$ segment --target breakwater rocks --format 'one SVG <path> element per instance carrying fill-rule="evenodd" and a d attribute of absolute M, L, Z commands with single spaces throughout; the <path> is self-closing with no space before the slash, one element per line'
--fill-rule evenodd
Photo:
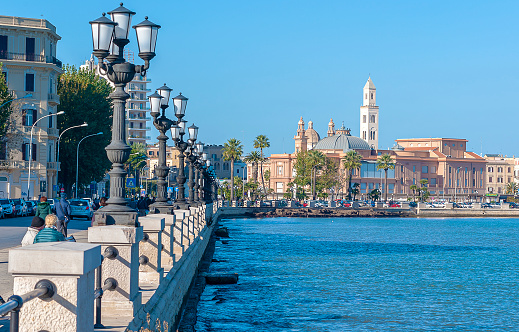
<path fill-rule="evenodd" d="M 267 210 L 265 209 L 258 208 L 252 211 L 244 211 L 243 215 L 246 217 L 262 218 L 277 217 L 301 217 L 312 218 L 335 217 L 416 217 L 416 213 L 414 211 L 403 209 L 351 209 L 329 208 L 276 208 Z"/>

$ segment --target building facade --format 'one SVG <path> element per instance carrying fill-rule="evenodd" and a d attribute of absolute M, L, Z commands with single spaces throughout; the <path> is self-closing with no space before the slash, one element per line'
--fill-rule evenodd
<path fill-rule="evenodd" d="M 2 73 L 14 98 L 21 98 L 31 93 L 32 97 L 20 99 L 11 104 L 13 110 L 7 135 L 0 144 L 0 198 L 36 198 L 41 195 L 52 197 L 57 195 L 54 185 L 58 185 L 56 174 L 59 166 L 56 161 L 56 142 L 59 135 L 56 116 L 45 116 L 55 113 L 59 100 L 56 90 L 58 77 L 62 72 L 62 64 L 56 57 L 57 42 L 62 38 L 56 33 L 56 27 L 46 20 L 6 16 L 0 16 L 0 61 L 3 65 Z M 31 171 L 29 187 L 29 163 Z M 31 130 L 33 138 L 31 143 Z"/>
<path fill-rule="evenodd" d="M 485 195 L 488 197 L 496 197 L 507 192 L 507 185 L 515 181 L 515 158 L 510 158 L 497 154 L 486 154 L 484 157 L 487 162 L 486 187 Z"/>
<path fill-rule="evenodd" d="M 387 194 L 390 199 L 407 199 L 417 194 L 411 189 L 412 185 L 421 186 L 420 180 L 426 180 L 428 190 L 433 199 L 443 199 L 470 200 L 481 199 L 485 192 L 486 166 L 487 160 L 476 154 L 466 150 L 467 139 L 431 138 L 397 139 L 394 148 L 387 150 L 378 149 L 379 121 L 376 103 L 376 88 L 369 78 L 363 90 L 363 104 L 361 108 L 360 127 L 361 137 L 351 136 L 351 130 L 342 126 L 336 131 L 333 119 L 329 121 L 327 135 L 314 144 L 308 144 L 309 136 L 305 134 L 311 127 L 306 130 L 303 118 L 299 120 L 294 138 L 295 152 L 291 154 L 274 154 L 270 156 L 268 166 L 271 176 L 267 187 L 274 189 L 275 197 L 282 197 L 288 190 L 288 184 L 293 181 L 296 175 L 294 169 L 297 153 L 311 149 L 319 150 L 339 164 L 338 178 L 340 184 L 328 191 L 334 197 L 347 194 L 347 179 L 348 171 L 344 169 L 342 161 L 348 151 L 353 150 L 362 156 L 361 167 L 352 173 L 352 183 L 358 183 L 361 198 L 367 198 L 368 193 L 377 188 L 384 194 L 384 181 L 385 175 L 383 170 L 377 170 L 376 161 L 383 154 L 390 154 L 395 163 L 395 168 L 388 171 L 388 183 Z"/>

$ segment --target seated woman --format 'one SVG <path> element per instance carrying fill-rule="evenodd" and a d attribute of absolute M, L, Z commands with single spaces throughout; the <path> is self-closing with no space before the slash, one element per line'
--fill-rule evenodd
<path fill-rule="evenodd" d="M 44 220 L 38 216 L 34 216 L 30 227 L 28 227 L 27 231 L 22 240 L 21 245 L 24 246 L 29 245 L 34 243 L 34 240 L 39 231 L 43 229 L 44 227 Z"/>
<path fill-rule="evenodd" d="M 57 230 L 56 225 L 58 219 L 55 214 L 48 214 L 45 219 L 45 228 L 40 231 L 36 236 L 33 243 L 54 242 L 61 241 L 65 241 L 65 238 L 62 233 Z"/>

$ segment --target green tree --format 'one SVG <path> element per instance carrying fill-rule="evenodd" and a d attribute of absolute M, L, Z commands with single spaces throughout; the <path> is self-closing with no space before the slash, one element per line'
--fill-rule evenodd
<path fill-rule="evenodd" d="M 413 201 L 416 201 L 416 197 L 415 199 L 416 193 L 418 190 L 419 189 L 417 185 L 414 184 L 410 186 L 410 190 L 414 191 L 413 192 Z"/>
<path fill-rule="evenodd" d="M 375 201 L 377 201 L 379 199 L 380 195 L 380 191 L 377 189 L 373 189 L 369 194 L 368 192 L 368 197 Z"/>
<path fill-rule="evenodd" d="M 244 158 L 244 162 L 253 164 L 252 165 L 252 178 L 254 182 L 258 182 L 258 164 L 263 161 L 263 159 L 259 151 L 252 151 Z"/>
<path fill-rule="evenodd" d="M 308 151 L 299 151 L 296 155 L 294 166 L 295 173 L 294 182 L 298 187 L 303 188 L 311 183 L 311 178 L 312 168 L 308 158 L 307 157 Z"/>
<path fill-rule="evenodd" d="M 266 182 L 267 180 L 267 189 L 266 193 L 270 193 L 271 192 L 270 183 L 270 178 L 271 174 L 269 169 L 267 169 L 264 173 L 264 178 Z"/>
<path fill-rule="evenodd" d="M 94 133 L 103 132 L 104 134 L 86 139 L 81 144 L 79 155 L 79 178 L 78 189 L 92 181 L 100 181 L 109 169 L 111 165 L 103 148 L 110 143 L 110 138 L 112 119 L 112 104 L 109 95 L 113 89 L 107 81 L 97 76 L 92 71 L 78 70 L 73 66 L 64 66 L 64 72 L 59 78 L 57 92 L 60 97 L 60 103 L 56 111 L 66 111 L 63 115 L 57 117 L 59 130 L 62 131 L 72 126 L 79 125 L 87 121 L 88 127 L 71 130 L 62 136 L 60 144 L 60 158 L 61 168 L 58 181 L 64 185 L 65 190 L 69 193 L 75 180 L 76 166 L 76 151 L 79 141 L 84 137 Z"/>
<path fill-rule="evenodd" d="M 358 183 L 354 183 L 352 187 L 352 188 L 351 192 L 353 196 L 353 200 L 355 201 L 356 200 L 356 196 L 360 193 L 360 189 L 359 191 L 360 184 Z"/>
<path fill-rule="evenodd" d="M 506 189 L 506 194 L 511 195 L 516 195 L 519 188 L 518 184 L 514 182 L 511 182 L 507 184 Z"/>
<path fill-rule="evenodd" d="M 316 195 L 316 184 L 317 172 L 323 168 L 325 166 L 326 162 L 326 156 L 321 151 L 315 150 L 311 150 L 307 153 L 307 157 L 311 166 L 312 170 L 311 174 L 312 176 L 311 181 L 312 179 L 312 199 L 314 199 L 315 201 Z"/>
<path fill-rule="evenodd" d="M 355 170 L 360 168 L 361 166 L 361 162 L 362 156 L 359 154 L 354 150 L 349 150 L 343 158 L 343 164 L 345 169 L 348 170 L 348 199 L 351 200 L 351 194 L 352 196 L 351 187 L 351 181 L 353 173 Z"/>
<path fill-rule="evenodd" d="M 13 109 L 11 101 L 14 100 L 12 96 L 9 92 L 5 77 L 2 73 L 1 68 L 2 70 L 2 65 L 0 62 L 0 105 L 4 105 L 0 109 L 0 140 L 4 138 L 7 132 L 9 124 L 9 119 Z"/>
<path fill-rule="evenodd" d="M 230 161 L 231 167 L 231 179 L 230 200 L 233 201 L 234 199 L 234 162 L 240 159 L 243 153 L 243 145 L 241 145 L 241 141 L 234 138 L 230 138 L 224 145 L 223 152 L 223 160 Z"/>
<path fill-rule="evenodd" d="M 426 201 L 429 196 L 429 192 L 427 188 L 428 182 L 428 180 L 424 179 L 419 180 L 421 187 L 419 188 L 420 198 L 421 201 Z"/>
<path fill-rule="evenodd" d="M 262 187 L 265 191 L 264 175 L 263 174 L 263 159 L 264 161 L 263 149 L 269 148 L 270 147 L 270 143 L 268 137 L 264 135 L 258 135 L 254 141 L 252 146 L 256 149 L 260 149 L 261 158 L 260 165 L 260 172 L 262 183 Z"/>
<path fill-rule="evenodd" d="M 395 163 L 390 154 L 386 154 L 379 156 L 379 157 L 376 162 L 377 166 L 377 170 L 383 169 L 385 172 L 385 180 L 384 184 L 385 192 L 385 201 L 387 201 L 388 188 L 387 183 L 387 174 L 389 169 L 394 169 L 395 165 Z"/>
<path fill-rule="evenodd" d="M 125 164 L 129 174 L 134 174 L 137 180 L 136 184 L 138 188 L 140 184 L 140 173 L 143 168 L 147 166 L 146 160 L 148 159 L 147 155 L 147 151 L 146 144 L 142 143 L 135 143 L 131 145 L 131 149 L 129 158 Z"/>
<path fill-rule="evenodd" d="M 339 170 L 339 162 L 331 158 L 325 157 L 324 163 L 324 167 L 322 168 L 316 181 L 316 186 L 317 192 L 321 193 L 326 190 L 330 191 L 332 188 L 336 188 L 339 184 L 338 172 Z"/>

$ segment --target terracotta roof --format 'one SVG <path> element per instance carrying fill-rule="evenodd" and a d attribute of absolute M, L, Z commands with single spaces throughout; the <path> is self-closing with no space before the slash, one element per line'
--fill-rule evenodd
<path fill-rule="evenodd" d="M 436 150 L 432 150 L 434 151 L 430 151 L 437 156 L 442 158 L 446 157 L 446 155 Z"/>
<path fill-rule="evenodd" d="M 466 152 L 464 153 L 476 159 L 484 160 L 484 158 L 480 156 L 473 152 Z"/>
<path fill-rule="evenodd" d="M 405 147 L 404 151 L 430 151 L 435 149 L 438 147 Z"/>

